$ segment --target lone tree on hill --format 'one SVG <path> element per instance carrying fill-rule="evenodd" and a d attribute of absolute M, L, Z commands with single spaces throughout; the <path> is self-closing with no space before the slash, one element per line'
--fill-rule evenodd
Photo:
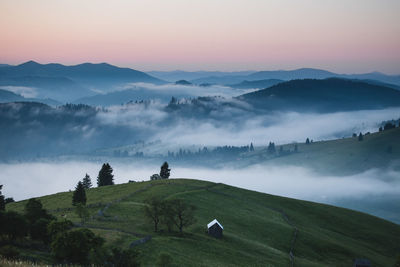
<path fill-rule="evenodd" d="M 103 186 L 109 185 L 113 185 L 114 184 L 113 179 L 114 175 L 112 174 L 113 170 L 109 164 L 108 163 L 104 163 L 100 171 L 99 172 L 97 179 L 97 183 L 98 187 Z"/>
<path fill-rule="evenodd" d="M 363 135 L 360 131 L 358 138 L 358 141 L 363 141 Z"/>
<path fill-rule="evenodd" d="M 153 197 L 153 198 L 146 201 L 148 205 L 144 206 L 144 212 L 146 217 L 151 220 L 154 224 L 154 231 L 157 232 L 158 230 L 158 225 L 161 219 L 161 217 L 163 213 L 163 207 L 164 207 L 163 203 L 159 198 Z"/>
<path fill-rule="evenodd" d="M 78 204 L 86 205 L 86 194 L 84 186 L 82 182 L 80 180 L 77 185 L 73 194 L 72 203 L 75 207 Z"/>
<path fill-rule="evenodd" d="M 5 202 L 5 198 L 3 194 L 2 196 L 1 190 L 3 186 L 4 185 L 0 185 L 0 210 L 3 210 L 4 212 L 5 208 L 5 204 L 6 204 Z"/>
<path fill-rule="evenodd" d="M 173 199 L 175 200 L 170 200 L 170 204 L 169 205 L 172 209 L 171 213 L 175 216 L 172 217 L 174 223 L 179 230 L 180 234 L 181 233 L 183 232 L 183 228 L 191 225 L 195 223 L 194 213 L 195 207 L 186 203 L 181 199 Z"/>
<path fill-rule="evenodd" d="M 169 169 L 169 166 L 167 162 L 164 162 L 162 166 L 161 167 L 160 171 L 160 175 L 162 179 L 167 179 L 169 178 L 171 169 Z"/>
<path fill-rule="evenodd" d="M 88 189 L 92 187 L 92 184 L 90 176 L 86 173 L 86 174 L 82 181 L 83 187 L 86 189 Z"/>

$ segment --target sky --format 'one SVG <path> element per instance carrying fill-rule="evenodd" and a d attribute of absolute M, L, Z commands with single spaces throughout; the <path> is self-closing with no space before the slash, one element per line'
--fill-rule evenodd
<path fill-rule="evenodd" d="M 115 65 L 135 68 L 141 70 L 221 70 L 225 71 L 293 69 L 303 67 L 321 68 L 341 73 L 355 73 L 379 71 L 391 74 L 400 74 L 400 1 L 396 0 L 215 0 L 111 0 L 0 0 L 0 63 L 17 64 L 30 60 L 34 60 L 43 63 L 57 62 L 69 65 L 85 62 L 107 62 Z"/>

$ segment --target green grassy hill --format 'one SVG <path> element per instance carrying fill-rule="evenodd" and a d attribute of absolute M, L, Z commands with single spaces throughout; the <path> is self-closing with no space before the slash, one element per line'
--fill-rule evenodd
<path fill-rule="evenodd" d="M 246 155 L 246 164 L 261 162 L 264 156 L 264 164 L 279 165 L 290 165 L 310 168 L 322 174 L 347 175 L 358 173 L 374 168 L 385 168 L 390 167 L 399 168 L 400 158 L 400 128 L 396 128 L 390 130 L 364 135 L 363 141 L 358 141 L 357 137 L 339 139 L 327 141 L 319 141 L 308 144 L 302 143 L 298 143 L 298 153 L 291 153 L 287 155 L 269 157 L 265 147 L 259 148 L 255 151 Z M 294 144 L 283 145 L 283 149 L 293 151 L 294 149 Z"/>
<path fill-rule="evenodd" d="M 163 252 L 168 253 L 172 256 L 176 266 L 291 266 L 289 251 L 294 252 L 294 266 L 352 266 L 353 259 L 365 257 L 371 260 L 374 266 L 392 266 L 400 249 L 400 226 L 370 215 L 341 208 L 265 194 L 220 184 L 196 180 L 180 179 L 131 183 L 90 189 L 87 194 L 91 217 L 85 226 L 106 238 L 108 244 L 112 244 L 126 248 L 134 241 L 151 234 L 151 240 L 135 247 L 140 251 L 140 258 L 143 266 L 153 266 L 159 254 Z M 197 207 L 195 214 L 197 222 L 186 230 L 184 235 L 153 232 L 153 225 L 145 218 L 142 210 L 145 200 L 153 196 L 158 196 L 165 199 L 181 198 Z M 59 218 L 62 214 L 78 224 L 79 220 L 74 213 L 71 204 L 72 192 L 65 192 L 39 198 L 46 208 Z M 206 234 L 206 224 L 216 217 L 224 227 L 224 237 L 220 240 L 211 237 Z M 7 204 L 7 210 L 22 211 L 26 201 Z"/>

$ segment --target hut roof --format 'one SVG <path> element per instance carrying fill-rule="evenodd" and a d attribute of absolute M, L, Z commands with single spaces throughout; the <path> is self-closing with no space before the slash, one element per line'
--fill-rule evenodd
<path fill-rule="evenodd" d="M 224 229 L 222 225 L 216 220 L 218 219 L 214 219 L 214 220 L 207 224 L 207 228 L 209 228 L 215 224 L 217 224 L 223 229 Z"/>

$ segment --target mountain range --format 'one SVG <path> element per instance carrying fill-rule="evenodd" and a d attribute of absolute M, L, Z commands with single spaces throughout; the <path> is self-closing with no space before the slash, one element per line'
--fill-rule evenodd
<path fill-rule="evenodd" d="M 203 77 L 196 79 L 190 81 L 194 83 L 198 84 L 203 83 L 228 84 L 239 83 L 246 80 L 250 81 L 272 79 L 286 80 L 301 79 L 322 79 L 334 77 L 350 79 L 373 80 L 391 84 L 400 85 L 400 75 L 387 75 L 382 73 L 376 72 L 367 73 L 361 74 L 340 74 L 319 69 L 305 68 L 300 69 L 292 70 L 264 71 L 260 71 L 256 72 L 246 75 L 233 75 L 228 74 L 224 76 L 218 76 L 212 75 L 207 77 Z"/>
<path fill-rule="evenodd" d="M 16 66 L 4 66 L 0 68 L 0 85 L 7 86 L 25 86 L 34 88 L 37 92 L 39 97 L 50 97 L 62 102 L 71 101 L 78 98 L 96 94 L 97 91 L 107 92 L 115 90 L 118 86 L 122 86 L 128 83 L 147 82 L 145 83 L 162 84 L 166 82 L 139 71 L 127 68 L 121 68 L 105 63 L 96 64 L 88 63 L 70 66 L 66 66 L 61 64 L 40 64 L 34 61 L 30 61 Z"/>

